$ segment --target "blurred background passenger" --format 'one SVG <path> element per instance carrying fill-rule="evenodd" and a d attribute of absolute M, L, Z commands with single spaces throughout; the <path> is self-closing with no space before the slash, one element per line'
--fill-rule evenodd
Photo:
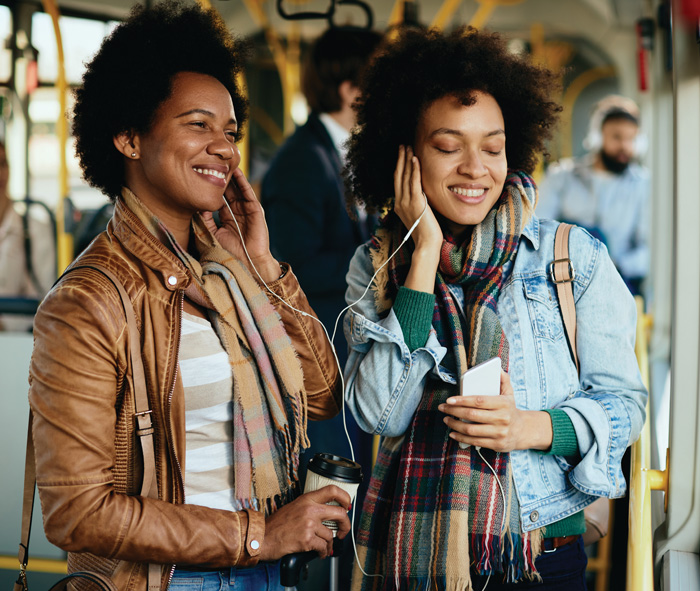
<path fill-rule="evenodd" d="M 537 212 L 539 218 L 550 218 L 577 224 L 587 229 L 606 244 L 612 259 L 633 294 L 641 294 L 642 282 L 649 272 L 649 217 L 650 179 L 648 171 L 637 162 L 642 142 L 640 131 L 638 106 L 630 99 L 616 95 L 611 95 L 598 102 L 591 118 L 589 132 L 584 144 L 588 152 L 583 157 L 563 160 L 551 166 L 541 184 Z"/>
<path fill-rule="evenodd" d="M 341 172 L 345 163 L 346 143 L 356 122 L 356 115 L 352 105 L 359 94 L 358 85 L 362 72 L 382 39 L 381 33 L 364 29 L 332 27 L 313 42 L 306 56 L 301 83 L 310 111 L 307 122 L 293 133 L 276 154 L 262 182 L 261 200 L 265 209 L 273 255 L 291 264 L 313 309 L 331 334 L 337 316 L 345 306 L 346 275 L 350 260 L 356 248 L 370 238 L 376 219 L 357 207 L 349 215 L 345 201 L 345 189 Z M 307 462 L 317 451 L 350 457 L 341 415 L 333 419 L 309 425 L 310 447 L 302 458 L 301 466 L 304 471 Z M 368 474 L 371 466 L 371 437 L 360 430 L 348 412 L 346 418 L 356 457 Z M 341 367 L 347 358 L 347 344 L 340 328 L 334 342 Z M 367 481 L 357 495 L 360 504 Z"/>
<path fill-rule="evenodd" d="M 0 298 L 9 297 L 42 298 L 55 280 L 55 262 L 53 233 L 49 219 L 39 218 L 33 210 L 20 212 L 8 193 L 9 167 L 5 144 L 0 141 Z M 31 330 L 33 317 L 4 314 L 0 316 L 0 330 L 22 332 Z"/>

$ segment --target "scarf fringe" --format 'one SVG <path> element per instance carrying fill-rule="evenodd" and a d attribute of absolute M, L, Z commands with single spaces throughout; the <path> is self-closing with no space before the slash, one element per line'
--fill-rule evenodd
<path fill-rule="evenodd" d="M 236 510 L 251 509 L 257 511 L 261 511 L 266 515 L 270 515 L 274 513 L 281 507 L 296 499 L 301 493 L 300 483 L 297 481 L 290 488 L 278 495 L 268 498 L 260 498 L 234 499 L 234 505 Z"/>
<path fill-rule="evenodd" d="M 471 579 L 467 577 L 403 577 L 399 578 L 393 578 L 393 586 L 384 585 L 382 590 L 401 591 L 473 591 L 473 585 Z"/>

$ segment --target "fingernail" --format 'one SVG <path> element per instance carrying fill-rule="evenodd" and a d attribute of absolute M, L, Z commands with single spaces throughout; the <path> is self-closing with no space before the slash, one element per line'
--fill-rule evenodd
<path fill-rule="evenodd" d="M 352 510 L 352 504 L 351 502 L 348 508 L 348 511 Z"/>

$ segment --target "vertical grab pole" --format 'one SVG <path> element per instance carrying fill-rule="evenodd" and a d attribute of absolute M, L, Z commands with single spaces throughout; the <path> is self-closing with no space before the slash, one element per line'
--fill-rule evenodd
<path fill-rule="evenodd" d="M 56 85 L 59 95 L 60 114 L 57 123 L 57 131 L 59 146 L 59 172 L 60 194 L 56 218 L 57 222 L 57 263 L 59 276 L 73 259 L 74 251 L 73 236 L 66 231 L 66 201 L 68 197 L 68 175 L 66 155 L 67 132 L 66 107 L 66 94 L 67 86 L 65 72 L 65 65 L 62 38 L 59 25 L 59 12 L 56 0 L 42 0 L 44 10 L 51 16 L 53 24 L 57 47 L 57 56 L 58 68 Z"/>

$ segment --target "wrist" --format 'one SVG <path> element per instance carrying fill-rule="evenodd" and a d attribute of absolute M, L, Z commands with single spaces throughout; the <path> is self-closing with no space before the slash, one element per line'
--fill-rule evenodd
<path fill-rule="evenodd" d="M 552 421 L 548 413 L 544 411 L 521 411 L 522 437 L 523 439 L 517 449 L 531 449 L 543 451 L 547 451 L 551 448 L 553 437 Z"/>
<path fill-rule="evenodd" d="M 286 272 L 287 267 L 281 265 L 272 255 L 260 260 L 252 260 L 253 264 L 265 283 L 270 283 L 276 281 L 282 277 Z"/>

